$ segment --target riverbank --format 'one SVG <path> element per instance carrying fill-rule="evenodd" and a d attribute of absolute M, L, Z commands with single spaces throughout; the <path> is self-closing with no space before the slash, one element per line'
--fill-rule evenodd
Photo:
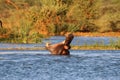
<path fill-rule="evenodd" d="M 120 33 L 118 32 L 114 32 L 100 33 L 88 33 L 78 32 L 80 33 L 76 32 L 78 33 L 73 33 L 75 37 L 73 41 L 74 42 L 75 40 L 74 47 L 72 43 L 71 45 L 72 46 L 71 49 L 74 50 L 120 50 Z M 32 46 L 31 48 L 30 45 L 30 44 L 25 44 L 21 46 L 22 45 L 17 44 L 19 45 L 15 45 L 15 46 L 19 46 L 21 47 L 1 47 L 0 50 L 46 50 L 45 47 L 41 46 L 43 47 L 39 47 L 38 44 L 38 43 L 34 43 L 37 44 L 37 48 L 35 45 L 35 48 L 32 44 L 31 46 Z M 108 43 L 110 44 L 105 44 L 104 42 L 106 39 L 104 40 L 103 41 L 103 37 L 108 38 L 107 41 L 107 43 Z M 54 39 L 51 41 L 56 43 L 56 40 L 58 40 L 55 36 Z M 111 40 L 113 39 L 118 38 L 117 39 L 115 42 Z M 93 44 L 89 44 L 88 42 L 94 42 Z M 77 43 L 85 43 L 81 45 Z M 41 45 L 43 45 L 45 44 L 39 43 L 39 45 L 43 44 Z M 92 38 L 92 37 L 96 37 L 97 38 Z M 13 46 L 12 44 L 9 45 Z M 102 39 L 100 38 L 101 36 L 102 38 Z M 112 37 L 113 38 L 109 38 L 110 37 Z M 24 47 L 25 46 L 27 46 L 28 47 Z M 80 37 L 82 38 L 77 38 Z M 60 39 L 62 39 L 61 37 Z M 55 42 L 54 40 L 55 38 Z M 98 40 L 100 41 L 97 41 Z M 28 46 L 27 45 L 29 45 L 29 46 Z"/>
<path fill-rule="evenodd" d="M 72 45 L 71 50 L 120 50 L 120 45 L 113 45 L 115 46 L 109 45 L 98 45 L 100 46 L 92 45 L 85 45 L 87 46 L 84 45 L 82 46 L 73 46 Z M 22 50 L 20 51 L 25 50 L 31 50 L 29 51 L 36 50 L 46 50 L 46 48 L 45 47 L 41 47 L 29 48 L 24 48 L 20 47 L 18 48 L 0 48 L 0 50 Z"/>
<path fill-rule="evenodd" d="M 83 36 L 96 37 L 102 37 L 100 36 L 109 37 L 120 37 L 120 32 L 106 32 L 102 33 L 98 32 L 74 32 L 73 35 L 76 36 Z M 9 36 L 5 35 L 0 35 L 0 38 L 7 38 Z M 64 36 L 66 34 L 62 33 L 60 35 Z M 52 34 L 51 36 L 53 36 Z"/>
<path fill-rule="evenodd" d="M 120 46 L 113 46 L 115 47 L 109 46 L 74 46 L 73 45 L 72 50 L 120 50 Z"/>
<path fill-rule="evenodd" d="M 96 37 L 102 37 L 100 36 L 109 37 L 120 37 L 120 32 L 107 32 L 103 33 L 95 32 L 74 32 L 76 33 L 72 33 L 76 36 L 83 36 Z"/>

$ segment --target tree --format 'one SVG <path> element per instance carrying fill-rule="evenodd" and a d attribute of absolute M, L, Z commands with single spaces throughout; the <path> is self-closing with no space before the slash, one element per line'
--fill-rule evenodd
<path fill-rule="evenodd" d="M 97 9 L 98 9 L 97 5 L 98 1 L 94 0 L 75 0 L 72 2 L 74 2 L 72 6 L 71 4 L 71 6 L 68 13 L 67 13 L 69 18 L 73 20 L 76 20 L 78 22 L 74 24 L 76 24 L 76 26 L 79 26 L 79 30 L 82 31 L 91 31 L 89 30 L 88 29 L 89 25 L 91 28 L 90 24 L 91 25 L 93 26 L 91 22 L 92 20 L 96 18 Z"/>

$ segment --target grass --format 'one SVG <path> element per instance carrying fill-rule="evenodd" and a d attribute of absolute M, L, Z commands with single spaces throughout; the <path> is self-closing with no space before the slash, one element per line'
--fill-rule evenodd
<path fill-rule="evenodd" d="M 120 47 L 118 46 L 111 46 L 107 45 L 101 46 L 88 45 L 86 46 L 72 46 L 72 49 L 75 50 L 120 50 Z"/>
<path fill-rule="evenodd" d="M 106 45 L 103 43 L 96 43 L 89 45 L 90 44 L 86 44 L 79 46 L 72 46 L 72 49 L 75 50 L 120 50 L 120 39 L 118 39 L 118 40 L 114 42 L 112 41 L 110 41 L 110 44 Z"/>
<path fill-rule="evenodd" d="M 101 36 L 108 37 L 120 37 L 120 32 L 106 32 L 102 33 L 98 32 L 74 32 L 73 34 L 76 36 L 86 36 L 93 37 L 91 36 L 95 37 L 99 37 Z"/>

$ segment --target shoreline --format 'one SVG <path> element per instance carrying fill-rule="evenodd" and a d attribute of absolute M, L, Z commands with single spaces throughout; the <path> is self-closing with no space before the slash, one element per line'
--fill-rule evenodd
<path fill-rule="evenodd" d="M 94 37 L 120 37 L 120 32 L 107 32 L 103 33 L 95 32 L 76 32 L 72 34 L 75 36 L 81 36 Z"/>
<path fill-rule="evenodd" d="M 76 36 L 80 36 L 93 37 L 120 37 L 120 32 L 106 32 L 102 33 L 98 32 L 74 32 L 73 35 Z M 9 36 L 5 35 L 0 35 L 0 38 L 7 38 Z M 61 34 L 57 36 L 64 36 L 66 34 L 64 33 L 65 34 L 61 33 Z M 49 36 L 53 36 L 55 35 L 51 35 Z M 68 31 L 67 33 L 69 33 Z"/>
<path fill-rule="evenodd" d="M 91 46 L 73 46 L 73 48 L 72 46 L 70 50 L 120 50 L 120 48 L 113 47 L 107 46 L 101 46 L 103 47 L 99 46 L 95 46 L 97 47 Z M 46 50 L 44 47 L 42 48 L 0 48 L 0 51 L 4 50 L 2 51 L 9 50 L 17 50 L 15 51 L 20 50 L 22 51 L 27 50 L 31 51 L 34 50 Z"/>
<path fill-rule="evenodd" d="M 76 47 L 77 46 L 73 47 L 72 46 L 72 50 L 120 50 L 120 48 L 118 48 L 107 46 L 109 47 L 103 46 L 104 47 L 96 46 L 98 47 L 91 46 L 87 47 L 89 46 L 84 47 L 86 46 L 82 46 L 78 47 L 80 46 Z"/>
<path fill-rule="evenodd" d="M 71 50 L 120 50 L 120 49 L 119 45 L 115 46 L 117 45 L 106 46 L 105 44 L 103 47 L 102 43 L 100 46 L 100 44 L 96 46 L 94 45 L 80 46 L 73 46 L 72 45 Z M 104 33 L 92 32 L 76 32 L 72 34 L 75 36 L 79 36 L 92 37 L 115 37 L 120 38 L 120 32 L 108 32 Z M 43 47 L 29 48 L 24 48 L 20 47 L 21 48 L 0 48 L 0 50 L 47 50 Z M 1 35 L 0 37 L 1 39 Z"/>

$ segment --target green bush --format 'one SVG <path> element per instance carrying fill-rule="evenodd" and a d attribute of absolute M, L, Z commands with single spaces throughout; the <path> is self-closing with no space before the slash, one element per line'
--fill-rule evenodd
<path fill-rule="evenodd" d="M 7 29 L 5 28 L 0 28 L 0 35 L 6 34 L 7 33 Z"/>

